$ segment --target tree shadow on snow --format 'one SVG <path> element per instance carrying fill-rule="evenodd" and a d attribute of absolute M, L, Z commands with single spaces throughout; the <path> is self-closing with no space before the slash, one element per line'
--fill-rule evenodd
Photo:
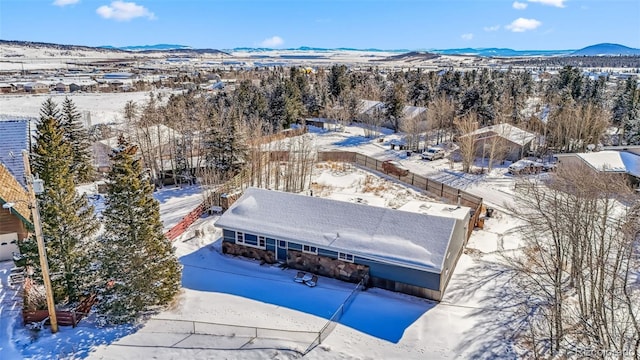
<path fill-rule="evenodd" d="M 462 189 L 465 189 L 471 185 L 481 183 L 485 179 L 486 175 L 480 175 L 465 173 L 458 171 L 443 169 L 442 171 L 436 174 L 429 176 L 429 179 L 435 180 L 444 183 L 444 184 Z"/>
<path fill-rule="evenodd" d="M 179 198 L 186 197 L 197 194 L 201 193 L 200 185 L 182 185 L 181 187 L 177 187 L 170 185 L 162 188 L 158 188 L 157 191 L 154 191 L 153 196 L 160 204 L 162 204 L 173 198 Z"/>
<path fill-rule="evenodd" d="M 351 136 L 347 137 L 344 139 L 333 143 L 333 145 L 345 147 L 356 147 L 370 142 L 374 139 L 370 137 L 361 136 L 357 135 L 359 136 Z"/>
<path fill-rule="evenodd" d="M 528 295 L 522 290 L 513 285 L 514 271 L 506 264 L 496 261 L 486 261 L 480 259 L 475 262 L 477 263 L 449 285 L 445 301 L 453 303 L 464 303 L 465 299 L 472 298 L 478 303 L 466 317 L 474 319 L 474 323 L 479 324 L 464 333 L 458 356 L 466 358 L 479 359 L 516 359 L 521 358 L 522 354 L 518 354 L 514 349 L 514 339 L 519 332 L 527 328 L 527 321 L 522 312 L 527 306 Z"/>
<path fill-rule="evenodd" d="M 75 328 L 64 326 L 59 327 L 59 333 L 51 334 L 48 326 L 37 332 L 28 329 L 20 325 L 14 329 L 15 347 L 25 359 L 55 359 L 68 358 L 79 359 L 88 357 L 93 350 L 99 346 L 112 344 L 122 338 L 135 332 L 138 327 L 131 325 L 107 326 L 102 327 L 96 324 L 95 316 L 89 316 L 88 318 L 81 320 Z"/>
<path fill-rule="evenodd" d="M 179 259 L 184 266 L 182 282 L 184 287 L 194 290 L 230 294 L 299 311 L 326 319 L 330 319 L 354 288 L 355 284 L 344 282 L 335 279 L 320 277 L 317 287 L 311 288 L 293 281 L 297 271 L 291 269 L 283 270 L 275 265 L 260 265 L 259 261 L 219 254 L 220 239 L 213 246 L 204 247 Z M 399 341 L 408 327 L 436 304 L 422 299 L 373 288 L 358 292 L 353 301 L 348 305 L 339 322 L 344 325 L 378 338 L 395 343 Z M 319 327 L 307 331 L 320 331 Z"/>

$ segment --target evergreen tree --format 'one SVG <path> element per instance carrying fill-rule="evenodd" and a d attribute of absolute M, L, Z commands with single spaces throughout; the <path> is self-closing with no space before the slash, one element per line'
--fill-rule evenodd
<path fill-rule="evenodd" d="M 101 299 L 98 309 L 108 322 L 115 323 L 130 322 L 147 312 L 155 310 L 169 303 L 180 290 L 180 264 L 175 256 L 170 242 L 164 235 L 159 213 L 159 204 L 152 196 L 153 188 L 137 154 L 137 147 L 130 144 L 121 136 L 118 148 L 111 154 L 112 166 L 108 176 L 108 194 L 106 208 L 103 213 L 105 221 L 105 231 L 100 243 L 99 255 L 101 266 L 100 272 L 105 285 L 101 290 Z"/>
<path fill-rule="evenodd" d="M 406 93 L 405 89 L 404 84 L 400 82 L 393 83 L 395 84 L 390 84 L 385 92 L 384 97 L 384 102 L 386 115 L 393 121 L 394 132 L 398 132 L 400 127 L 400 122 L 404 115 L 404 109 L 406 101 Z"/>
<path fill-rule="evenodd" d="M 336 64 L 331 67 L 331 70 L 328 78 L 328 82 L 329 92 L 334 99 L 338 98 L 341 94 L 348 86 L 347 67 L 344 65 L 338 65 Z"/>
<path fill-rule="evenodd" d="M 81 122 L 81 116 L 74 103 L 70 98 L 66 97 L 62 104 L 61 125 L 65 132 L 67 140 L 71 143 L 73 151 L 73 159 L 72 172 L 77 183 L 87 182 L 91 180 L 93 174 L 92 157 L 90 146 L 89 133 L 83 126 Z"/>
<path fill-rule="evenodd" d="M 57 107 L 57 103 L 54 102 L 52 98 L 47 98 L 47 100 L 45 100 L 41 106 L 40 111 L 40 121 L 43 122 L 49 118 L 60 119 L 60 115 L 59 110 Z"/>
<path fill-rule="evenodd" d="M 48 117 L 38 124 L 33 152 L 32 169 L 45 183 L 45 192 L 38 195 L 43 233 L 46 245 L 52 284 L 56 304 L 74 302 L 91 289 L 94 273 L 90 270 L 92 243 L 92 236 L 99 227 L 93 207 L 89 206 L 87 199 L 76 192 L 71 170 L 73 162 L 72 147 L 66 138 L 59 120 L 54 117 Z M 39 268 L 38 254 L 33 243 L 26 242 L 22 248 L 35 266 Z M 43 106 L 42 113 L 55 114 L 51 110 L 51 102 L 47 101 Z"/>
<path fill-rule="evenodd" d="M 207 154 L 206 158 L 209 165 L 224 175 L 234 176 L 244 165 L 248 155 L 248 148 L 244 131 L 240 127 L 240 122 L 238 118 L 237 112 L 232 111 L 232 115 L 228 114 L 223 124 L 216 121 L 207 134 L 208 138 L 206 142 Z"/>

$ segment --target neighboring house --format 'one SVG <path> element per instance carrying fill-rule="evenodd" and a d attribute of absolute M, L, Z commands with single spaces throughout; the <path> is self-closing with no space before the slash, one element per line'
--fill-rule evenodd
<path fill-rule="evenodd" d="M 250 188 L 216 221 L 216 226 L 223 229 L 223 252 L 260 259 L 270 263 L 279 262 L 286 263 L 289 267 L 347 281 L 357 282 L 363 280 L 367 286 L 373 286 L 436 300 L 441 299 L 465 243 L 470 214 L 470 208 L 433 204 L 443 207 L 437 216 L 269 190 Z M 421 208 L 428 211 L 429 205 Z"/>
<path fill-rule="evenodd" d="M 305 121 L 305 125 L 309 126 L 313 126 L 321 129 L 330 130 L 340 130 L 344 129 L 344 126 L 340 124 L 337 120 L 324 118 L 307 118 L 303 121 Z"/>
<path fill-rule="evenodd" d="M 24 166 L 22 151 L 29 149 L 29 120 L 6 120 L 0 121 L 0 132 L 2 140 L 0 144 L 0 206 L 8 203 L 12 204 L 11 208 L 0 208 L 0 261 L 11 259 L 13 252 L 18 252 L 17 243 L 27 237 L 28 229 L 31 228 L 30 215 L 28 204 L 28 194 L 25 187 Z"/>
<path fill-rule="evenodd" d="M 628 151 L 606 150 L 594 152 L 582 153 L 575 153 L 557 154 L 553 155 L 558 159 L 558 166 L 577 165 L 585 165 L 595 172 L 613 174 L 620 173 L 628 175 L 630 183 L 635 186 L 640 185 L 640 151 L 633 149 L 637 152 Z"/>
<path fill-rule="evenodd" d="M 127 130 L 124 135 L 130 143 L 138 145 L 142 156 L 142 151 L 147 152 L 151 152 L 151 156 L 156 159 L 166 160 L 171 159 L 174 155 L 175 147 L 173 142 L 182 139 L 182 135 L 172 128 L 160 124 L 142 128 L 135 127 Z M 92 150 L 95 168 L 100 172 L 107 172 L 110 166 L 110 160 L 109 156 L 114 148 L 118 146 L 118 135 L 110 138 L 95 142 L 92 146 Z M 158 166 L 163 166 L 164 162 L 157 162 Z M 167 168 L 160 168 L 160 170 L 170 170 L 171 167 Z M 150 168 L 153 164 L 147 164 Z"/>
<path fill-rule="evenodd" d="M 374 117 L 382 115 L 383 119 L 387 120 L 385 116 L 385 105 L 382 101 L 366 100 L 360 100 L 360 116 L 369 116 Z M 412 119 L 421 114 L 427 111 L 426 107 L 409 106 L 405 106 L 403 110 L 403 119 Z"/>
<path fill-rule="evenodd" d="M 26 186 L 24 175 L 24 163 L 21 151 L 30 149 L 29 127 L 29 120 L 25 119 L 18 120 L 0 120 L 0 163 L 4 164 L 13 176 L 23 187 Z"/>
<path fill-rule="evenodd" d="M 62 82 L 57 82 L 55 86 L 55 91 L 62 92 L 70 92 L 70 88 L 69 84 Z"/>
<path fill-rule="evenodd" d="M 36 82 L 34 83 L 28 83 L 24 84 L 24 90 L 25 92 L 34 93 L 49 93 L 50 91 L 50 86 L 47 84 L 40 82 Z"/>
<path fill-rule="evenodd" d="M 28 237 L 29 229 L 33 228 L 30 218 L 30 211 L 28 205 L 28 194 L 26 190 L 14 177 L 5 165 L 0 164 L 0 201 L 0 205 L 8 204 L 12 206 L 5 208 L 4 206 L 0 207 L 0 261 L 10 260 L 14 252 L 19 253 L 18 242 L 23 240 Z"/>
<path fill-rule="evenodd" d="M 94 167 L 98 173 L 105 173 L 109 171 L 111 163 L 110 155 L 117 144 L 117 138 L 112 138 L 108 139 L 94 142 L 91 146 L 92 151 L 92 155 L 94 163 Z"/>
<path fill-rule="evenodd" d="M 473 136 L 476 146 L 476 156 L 481 157 L 488 157 L 492 153 L 491 149 L 493 149 L 494 158 L 502 160 L 516 161 L 524 157 L 532 148 L 536 135 L 509 124 L 504 123 L 485 127 L 459 137 Z"/>
<path fill-rule="evenodd" d="M 15 91 L 14 87 L 10 84 L 4 83 L 0 83 L 0 93 L 11 93 Z"/>

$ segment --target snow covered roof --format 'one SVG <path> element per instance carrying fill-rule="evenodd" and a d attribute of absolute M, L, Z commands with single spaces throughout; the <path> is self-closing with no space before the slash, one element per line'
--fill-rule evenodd
<path fill-rule="evenodd" d="M 532 141 L 536 138 L 536 135 L 509 124 L 504 123 L 502 124 L 492 125 L 478 129 L 464 136 L 471 135 L 477 136 L 481 139 L 483 137 L 491 137 L 495 135 L 502 137 L 518 145 L 523 146 Z"/>
<path fill-rule="evenodd" d="M 229 229 L 271 237 L 348 253 L 374 260 L 434 272 L 441 271 L 456 221 L 454 218 L 429 215 L 288 193 L 254 188 L 250 188 L 216 221 L 216 226 Z"/>
<path fill-rule="evenodd" d="M 385 109 L 385 105 L 382 101 L 366 100 L 360 100 L 360 114 L 366 114 L 373 115 L 374 111 L 378 110 L 383 113 Z M 410 106 L 405 106 L 403 109 L 403 116 L 407 119 L 411 119 L 426 111 L 427 109 L 426 107 Z"/>
<path fill-rule="evenodd" d="M 24 164 L 22 154 L 22 150 L 29 150 L 29 121 L 24 118 L 19 120 L 0 120 L 0 134 L 2 141 L 0 141 L 0 163 L 4 164 L 17 181 L 23 186 L 25 186 L 24 173 Z"/>
<path fill-rule="evenodd" d="M 575 154 L 591 167 L 599 171 L 606 172 L 620 172 L 627 173 L 636 177 L 640 177 L 640 156 L 633 153 L 624 151 L 604 150 L 604 151 L 585 153 L 581 153 Z"/>

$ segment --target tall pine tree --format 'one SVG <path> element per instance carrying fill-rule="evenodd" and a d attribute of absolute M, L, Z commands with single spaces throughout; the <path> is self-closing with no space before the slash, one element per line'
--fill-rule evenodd
<path fill-rule="evenodd" d="M 129 144 L 122 136 L 119 141 L 119 147 L 111 154 L 112 166 L 108 176 L 108 194 L 106 208 L 103 214 L 105 220 L 103 237 L 100 243 L 100 258 L 102 279 L 105 285 L 101 292 L 100 312 L 108 322 L 115 323 L 129 322 L 146 313 L 169 303 L 179 291 L 181 275 L 180 265 L 174 254 L 170 241 L 164 236 L 159 214 L 159 203 L 152 197 L 153 190 L 147 174 L 143 170 L 140 158 L 137 154 L 137 147 Z"/>
<path fill-rule="evenodd" d="M 33 148 L 32 170 L 45 182 L 45 192 L 38 195 L 43 233 L 46 245 L 55 302 L 59 304 L 73 303 L 92 288 L 94 273 L 90 268 L 92 257 L 91 252 L 94 247 L 92 237 L 99 227 L 93 208 L 89 205 L 85 196 L 78 195 L 71 171 L 73 160 L 71 145 L 66 138 L 58 118 L 51 116 L 42 120 L 37 127 L 35 144 Z M 22 248 L 35 267 L 39 267 L 37 250 L 30 239 Z M 49 100 L 43 104 L 42 114 L 55 114 L 55 105 Z"/>
<path fill-rule="evenodd" d="M 72 170 L 76 183 L 81 183 L 90 181 L 93 175 L 93 169 L 91 147 L 88 131 L 83 126 L 81 122 L 81 116 L 74 103 L 70 98 L 66 97 L 62 104 L 61 125 L 65 132 L 65 136 L 72 146 L 73 152 L 73 161 Z"/>

